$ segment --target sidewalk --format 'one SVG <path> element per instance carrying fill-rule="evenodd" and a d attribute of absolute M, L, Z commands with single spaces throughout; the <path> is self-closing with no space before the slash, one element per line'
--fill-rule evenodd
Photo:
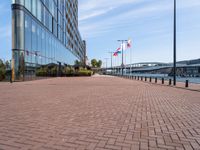
<path fill-rule="evenodd" d="M 200 92 L 191 91 L 187 90 L 145 83 L 140 81 L 123 79 L 115 77 L 99 77 L 74 78 L 58 78 L 10 84 L 6 83 L 0 84 L 0 150 L 191 150 L 200 150 Z"/>

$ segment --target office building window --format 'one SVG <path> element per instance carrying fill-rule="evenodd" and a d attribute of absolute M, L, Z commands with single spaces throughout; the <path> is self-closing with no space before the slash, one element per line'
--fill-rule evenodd
<path fill-rule="evenodd" d="M 25 15 L 25 61 L 27 62 L 31 62 L 31 47 L 32 49 L 31 44 L 32 30 L 31 31 L 32 26 L 32 22 L 30 17 L 27 15 Z"/>
<path fill-rule="evenodd" d="M 38 0 L 37 3 L 37 18 L 38 18 L 41 23 L 42 21 L 42 4 L 40 0 Z"/>
<path fill-rule="evenodd" d="M 36 18 L 37 16 L 37 0 L 31 0 L 32 2 L 32 13 Z"/>
<path fill-rule="evenodd" d="M 31 0 L 25 0 L 25 5 L 26 9 L 28 9 L 31 13 L 31 3 L 32 5 Z"/>

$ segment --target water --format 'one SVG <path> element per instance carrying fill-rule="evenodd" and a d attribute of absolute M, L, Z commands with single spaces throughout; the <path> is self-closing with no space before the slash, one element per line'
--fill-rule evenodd
<path fill-rule="evenodd" d="M 171 79 L 172 79 L 174 78 L 167 75 L 169 74 L 138 74 L 132 73 L 133 76 L 138 76 L 149 77 L 161 79 L 161 78 L 165 78 L 166 80 Z M 184 81 L 189 80 L 190 83 L 200 84 L 200 77 L 177 77 L 177 81 L 180 82 L 186 82 Z M 131 74 L 126 74 L 129 75 Z"/>

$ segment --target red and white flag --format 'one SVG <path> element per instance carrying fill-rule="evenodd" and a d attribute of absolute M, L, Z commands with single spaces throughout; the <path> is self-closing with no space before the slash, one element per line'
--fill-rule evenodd
<path fill-rule="evenodd" d="M 119 47 L 119 49 L 118 47 L 116 51 L 118 51 L 116 52 L 121 51 L 121 47 Z"/>
<path fill-rule="evenodd" d="M 132 46 L 132 42 L 130 38 L 127 43 L 127 48 L 131 48 Z"/>

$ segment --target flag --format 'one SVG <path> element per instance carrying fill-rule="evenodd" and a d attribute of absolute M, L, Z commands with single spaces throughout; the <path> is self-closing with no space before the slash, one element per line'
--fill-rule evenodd
<path fill-rule="evenodd" d="M 113 56 L 116 56 L 114 57 L 118 56 L 118 53 L 117 52 L 114 52 Z"/>
<path fill-rule="evenodd" d="M 129 39 L 127 43 L 127 48 L 131 48 L 131 39 Z"/>
<path fill-rule="evenodd" d="M 121 49 L 121 47 L 120 47 L 115 51 L 120 51 Z"/>
<path fill-rule="evenodd" d="M 118 54 L 121 54 L 121 51 L 117 51 L 115 52 L 114 52 L 113 56 L 118 56 Z"/>

